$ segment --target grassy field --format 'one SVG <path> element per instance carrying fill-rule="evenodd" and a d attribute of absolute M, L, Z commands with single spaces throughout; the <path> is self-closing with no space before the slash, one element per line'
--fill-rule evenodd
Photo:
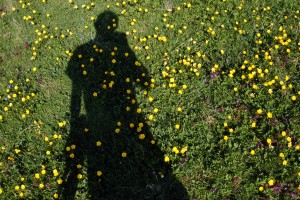
<path fill-rule="evenodd" d="M 194 199 L 300 199 L 300 116 L 299 111 L 300 101 L 300 0 L 253 1 L 237 0 L 192 0 L 188 1 L 172 0 L 126 0 L 122 1 L 110 0 L 97 1 L 85 0 L 17 0 L 0 0 L 0 199 Z"/>

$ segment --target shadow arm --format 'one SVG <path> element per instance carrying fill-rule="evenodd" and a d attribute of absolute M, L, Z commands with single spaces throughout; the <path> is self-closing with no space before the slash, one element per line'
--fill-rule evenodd
<path fill-rule="evenodd" d="M 83 90 L 82 79 L 82 75 L 80 69 L 79 64 L 76 59 L 76 58 L 73 57 L 69 62 L 69 64 L 66 72 L 69 77 L 72 81 L 70 102 L 71 122 L 72 123 L 78 119 L 80 114 L 81 108 L 82 94 Z M 75 54 L 76 55 L 79 53 Z"/>
<path fill-rule="evenodd" d="M 76 121 L 79 117 L 81 108 L 82 90 L 82 86 L 81 84 L 76 82 L 77 81 L 73 81 L 72 86 L 71 97 L 70 106 L 71 118 L 71 122 L 72 122 Z"/>

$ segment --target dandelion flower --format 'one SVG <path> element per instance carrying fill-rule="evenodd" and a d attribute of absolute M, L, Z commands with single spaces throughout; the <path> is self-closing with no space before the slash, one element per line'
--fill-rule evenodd
<path fill-rule="evenodd" d="M 275 182 L 273 179 L 272 179 L 268 181 L 268 184 L 271 186 L 273 186 Z"/>
<path fill-rule="evenodd" d="M 173 147 L 172 149 L 172 153 L 173 152 L 176 154 L 180 153 L 179 152 L 178 148 L 177 147 Z"/>
<path fill-rule="evenodd" d="M 167 156 L 165 156 L 164 160 L 165 162 L 169 162 L 170 160 L 171 159 Z"/>
<path fill-rule="evenodd" d="M 82 174 L 78 174 L 77 176 L 77 180 L 78 178 L 79 180 L 83 178 L 83 175 Z"/>
<path fill-rule="evenodd" d="M 270 118 L 270 120 L 273 116 L 271 112 L 268 112 L 267 114 L 267 118 Z"/>
<path fill-rule="evenodd" d="M 97 170 L 97 176 L 101 176 L 102 174 L 103 173 L 99 170 L 98 172 Z"/>
<path fill-rule="evenodd" d="M 97 141 L 96 144 L 96 146 L 101 146 L 101 142 L 99 141 Z"/>
<path fill-rule="evenodd" d="M 257 114 L 261 115 L 263 111 L 262 109 L 258 109 L 257 112 Z"/>
<path fill-rule="evenodd" d="M 187 151 L 188 147 L 186 146 L 187 147 L 183 147 L 180 151 L 181 154 L 183 154 Z"/>

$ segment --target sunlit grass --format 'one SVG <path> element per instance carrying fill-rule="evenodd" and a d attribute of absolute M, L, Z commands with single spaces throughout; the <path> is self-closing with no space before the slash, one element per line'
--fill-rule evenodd
<path fill-rule="evenodd" d="M 299 111 L 300 87 L 299 83 L 300 29 L 300 4 L 297 0 L 268 2 L 260 1 L 181 1 L 177 0 L 155 1 L 106 1 L 102 3 L 95 1 L 60 0 L 56 1 L 14 1 L 4 0 L 0 6 L 0 187 L 0 199 L 62 199 L 66 198 L 89 199 L 93 198 L 116 199 L 123 195 L 123 199 L 174 199 L 174 190 L 181 191 L 182 197 L 191 199 L 290 198 L 299 198 L 300 180 L 299 155 Z M 95 29 L 98 16 L 108 11 L 114 14 L 117 22 L 110 18 L 100 31 Z M 106 37 L 105 32 L 116 28 L 114 37 Z"/>

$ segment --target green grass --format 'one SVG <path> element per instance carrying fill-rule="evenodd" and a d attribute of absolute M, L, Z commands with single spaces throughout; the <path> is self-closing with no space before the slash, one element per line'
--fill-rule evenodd
<path fill-rule="evenodd" d="M 195 199 L 298 199 L 300 195 L 299 140 L 299 108 L 300 4 L 298 0 L 284 1 L 203 1 L 193 0 L 186 2 L 177 0 L 143 1 L 132 0 L 95 2 L 89 0 L 19 1 L 2 0 L 0 7 L 0 199 Z M 118 27 L 113 32 L 113 23 Z"/>

